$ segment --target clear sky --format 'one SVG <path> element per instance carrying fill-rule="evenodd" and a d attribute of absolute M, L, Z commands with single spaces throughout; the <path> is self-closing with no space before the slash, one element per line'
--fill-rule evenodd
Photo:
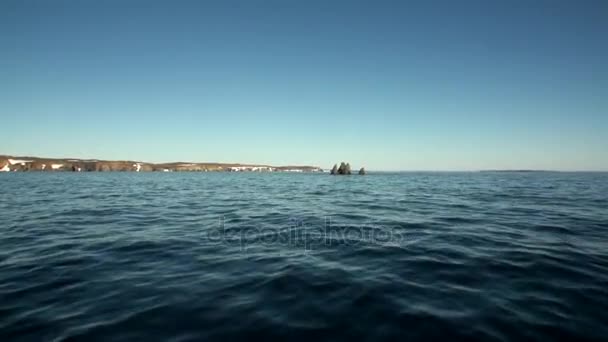
<path fill-rule="evenodd" d="M 0 154 L 162 161 L 205 161 L 283 164 L 310 164 L 328 167 L 343 160 L 375 170 L 443 170 L 510 169 L 608 170 L 608 1 L 511 0 L 483 1 L 317 1 L 267 0 L 178 1 L 0 0 Z"/>

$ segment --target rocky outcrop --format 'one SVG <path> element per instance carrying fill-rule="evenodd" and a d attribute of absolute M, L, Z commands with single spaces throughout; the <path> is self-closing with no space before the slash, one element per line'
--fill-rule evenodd
<path fill-rule="evenodd" d="M 337 171 L 337 174 L 342 175 L 350 175 L 351 173 L 351 167 L 349 163 L 347 163 L 341 162 L 340 166 Z"/>
<path fill-rule="evenodd" d="M 329 174 L 336 175 L 350 175 L 352 174 L 351 167 L 350 163 L 341 162 L 339 168 L 336 163 L 331 170 Z M 366 173 L 365 169 L 361 168 L 358 173 L 360 175 L 365 175 Z"/>
<path fill-rule="evenodd" d="M 8 158 L 0 157 L 0 172 L 10 172 L 10 164 L 8 160 Z"/>

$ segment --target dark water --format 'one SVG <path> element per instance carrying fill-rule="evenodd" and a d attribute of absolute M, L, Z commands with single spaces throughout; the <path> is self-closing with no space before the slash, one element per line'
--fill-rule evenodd
<path fill-rule="evenodd" d="M 153 173 L 16 173 L 0 175 L 0 341 L 137 340 L 180 341 L 218 339 L 225 341 L 249 339 L 338 340 L 440 339 L 463 340 L 600 340 L 608 338 L 608 173 L 412 173 L 341 177 L 318 174 Z"/>

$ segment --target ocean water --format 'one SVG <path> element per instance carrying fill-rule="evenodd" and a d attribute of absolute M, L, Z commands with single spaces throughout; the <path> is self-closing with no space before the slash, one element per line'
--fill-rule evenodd
<path fill-rule="evenodd" d="M 477 340 L 502 341 L 575 339 L 608 340 L 608 174 L 604 173 L 384 173 L 346 177 L 323 174 L 232 173 L 0 173 L 0 341 L 177 341 L 270 339 L 351 341 L 356 340 Z"/>

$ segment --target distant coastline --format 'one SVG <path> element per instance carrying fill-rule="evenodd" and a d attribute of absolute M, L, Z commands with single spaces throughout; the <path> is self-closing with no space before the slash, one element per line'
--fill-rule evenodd
<path fill-rule="evenodd" d="M 544 170 L 524 169 L 507 169 L 503 170 L 497 169 L 499 170 L 480 170 L 480 172 L 498 172 L 502 173 L 506 172 L 519 173 L 541 172 L 553 172 L 555 171 L 548 170 Z"/>
<path fill-rule="evenodd" d="M 0 155 L 0 172 L 30 171 L 51 172 L 65 171 L 76 172 L 106 172 L 110 171 L 121 172 L 323 172 L 322 168 L 315 166 L 277 166 L 258 164 L 224 163 L 204 162 L 187 162 L 153 163 L 138 161 L 122 161 L 91 159 L 31 157 Z"/>

